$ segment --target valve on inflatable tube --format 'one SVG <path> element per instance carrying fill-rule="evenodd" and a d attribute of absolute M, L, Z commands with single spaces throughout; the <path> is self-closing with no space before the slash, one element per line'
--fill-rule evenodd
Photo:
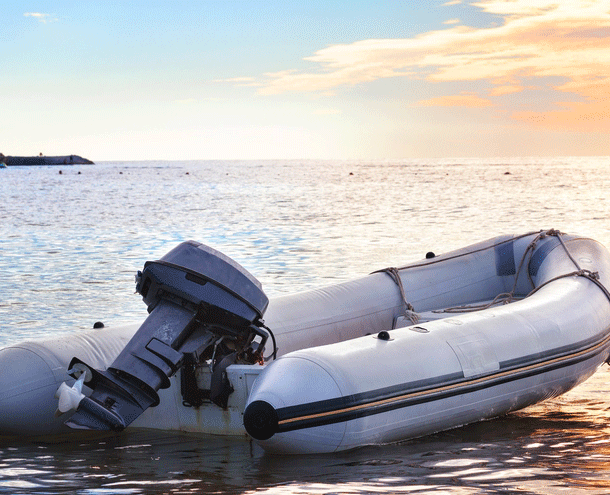
<path fill-rule="evenodd" d="M 93 391 L 89 397 L 73 394 L 67 386 L 59 389 L 79 399 L 64 400 L 77 407 L 76 412 L 64 423 L 71 428 L 97 430 L 121 430 L 130 424 L 148 408 L 159 404 L 158 390 L 171 386 L 169 378 L 185 365 L 204 362 L 209 362 L 213 372 L 209 400 L 225 408 L 230 387 L 224 373 L 227 366 L 234 362 L 256 363 L 261 360 L 268 334 L 263 328 L 262 318 L 269 300 L 262 290 L 261 283 L 236 262 L 214 249 L 192 240 L 180 244 L 159 260 L 147 262 L 136 278 L 136 291 L 141 294 L 150 314 L 113 363 L 105 370 L 96 370 L 74 357 L 69 366 L 70 371 L 79 370 L 72 375 L 79 380 L 83 369 L 88 373 L 84 383 Z"/>

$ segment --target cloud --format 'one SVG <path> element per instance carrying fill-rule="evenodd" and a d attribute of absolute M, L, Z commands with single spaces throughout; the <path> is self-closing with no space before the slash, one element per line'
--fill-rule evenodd
<path fill-rule="evenodd" d="M 31 17 L 35 18 L 40 22 L 42 23 L 55 22 L 59 20 L 51 14 L 46 13 L 32 12 L 28 12 L 24 13 L 25 18 L 26 17 Z"/>
<path fill-rule="evenodd" d="M 450 25 L 458 24 L 460 23 L 460 19 L 456 18 L 455 19 L 451 19 L 443 22 L 443 24 Z"/>
<path fill-rule="evenodd" d="M 604 101 L 574 102 L 561 102 L 557 105 L 563 109 L 544 112 L 525 111 L 519 112 L 515 112 L 512 116 L 513 119 L 521 121 L 537 126 L 560 131 L 568 130 L 577 131 L 606 133 L 610 132 L 610 97 Z"/>
<path fill-rule="evenodd" d="M 494 105 L 490 100 L 482 98 L 471 92 L 462 92 L 461 94 L 455 95 L 443 96 L 417 102 L 416 106 L 439 106 L 458 107 L 481 108 L 492 106 Z"/>
<path fill-rule="evenodd" d="M 426 80 L 430 82 L 485 82 L 493 87 L 485 93 L 477 95 L 482 99 L 523 91 L 525 82 L 538 78 L 548 85 L 550 80 L 555 81 L 555 104 L 564 101 L 563 93 L 571 93 L 585 102 L 572 104 L 561 104 L 561 109 L 551 109 L 548 118 L 533 119 L 533 114 L 515 113 L 514 118 L 546 126 L 562 118 L 573 125 L 582 121 L 597 121 L 606 117 L 596 110 L 610 92 L 610 9 L 606 0 L 511 0 L 480 0 L 473 5 L 485 13 L 503 17 L 503 24 L 482 28 L 453 26 L 403 39 L 371 39 L 329 46 L 304 59 L 312 64 L 311 70 L 288 69 L 268 74 L 248 84 L 259 85 L 259 93 L 269 95 L 289 92 L 332 93 L 343 87 L 353 86 L 381 79 L 401 77 Z M 478 101 L 470 95 L 462 94 L 425 100 L 432 104 Z"/>
<path fill-rule="evenodd" d="M 524 87 L 518 84 L 512 85 L 501 85 L 496 87 L 489 91 L 489 96 L 500 96 L 508 94 L 517 93 L 523 91 Z"/>

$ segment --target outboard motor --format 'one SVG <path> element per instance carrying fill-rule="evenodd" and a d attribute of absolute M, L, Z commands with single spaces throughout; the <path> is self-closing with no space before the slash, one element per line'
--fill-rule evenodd
<path fill-rule="evenodd" d="M 76 389 L 63 384 L 58 391 L 61 413 L 77 407 L 76 411 L 65 424 L 73 428 L 99 430 L 121 430 L 130 424 L 148 408 L 159 403 L 158 389 L 170 387 L 169 377 L 183 367 L 182 392 L 186 402 L 197 402 L 197 397 L 183 380 L 197 363 L 209 362 L 212 369 L 211 385 L 206 398 L 225 408 L 231 389 L 225 374 L 226 367 L 235 362 L 248 363 L 260 362 L 268 334 L 263 328 L 262 317 L 268 305 L 268 299 L 257 280 L 237 263 L 214 249 L 192 240 L 179 245 L 157 261 L 147 262 L 136 278 L 136 289 L 148 306 L 149 315 L 134 336 L 106 371 L 94 370 L 77 358 L 72 359 L 68 373 L 78 379 Z M 94 392 L 86 398 L 80 391 L 83 380 Z"/>

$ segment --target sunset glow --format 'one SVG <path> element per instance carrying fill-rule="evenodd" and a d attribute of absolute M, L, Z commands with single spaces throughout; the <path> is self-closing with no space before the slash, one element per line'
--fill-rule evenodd
<path fill-rule="evenodd" d="M 365 2 L 331 2 L 306 8 L 272 2 L 262 9 L 257 2 L 188 2 L 164 3 L 116 2 L 100 8 L 69 1 L 60 11 L 24 13 L 17 1 L 5 16 L 9 39 L 0 49 L 6 62 L 0 95 L 4 115 L 0 151 L 9 154 L 61 151 L 94 155 L 97 159 L 196 158 L 406 158 L 411 157 L 561 154 L 610 155 L 610 5 L 604 0 L 482 0 L 475 2 L 430 2 L 426 9 L 382 4 L 378 13 L 368 13 Z M 524 137 L 537 132 L 536 141 Z"/>

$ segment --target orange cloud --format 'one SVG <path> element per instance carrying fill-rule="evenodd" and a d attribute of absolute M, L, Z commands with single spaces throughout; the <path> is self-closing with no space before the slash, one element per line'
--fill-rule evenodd
<path fill-rule="evenodd" d="M 605 101 L 575 102 L 566 102 L 557 104 L 565 109 L 545 112 L 537 112 L 527 111 L 514 113 L 511 118 L 541 127 L 557 130 L 563 130 L 593 132 L 610 132 L 610 98 Z"/>
<path fill-rule="evenodd" d="M 513 0 L 481 0 L 473 5 L 490 14 L 504 16 L 504 23 L 499 26 L 484 28 L 453 26 L 442 30 L 427 32 L 413 38 L 363 40 L 348 44 L 329 46 L 304 59 L 314 64 L 314 69 L 308 71 L 288 70 L 266 74 L 257 83 L 261 94 L 278 94 L 288 92 L 306 92 L 329 93 L 343 86 L 351 86 L 391 77 L 423 78 L 432 82 L 484 81 L 495 86 L 478 100 L 472 95 L 447 96 L 425 100 L 430 104 L 484 103 L 491 107 L 491 101 L 484 99 L 522 91 L 525 79 L 556 77 L 565 81 L 553 88 L 558 92 L 556 102 L 562 101 L 561 92 L 573 93 L 587 99 L 583 104 L 564 104 L 561 111 L 550 111 L 547 118 L 536 120 L 544 125 L 555 125 L 556 119 L 565 119 L 566 125 L 575 125 L 587 117 L 592 121 L 604 120 L 605 113 L 597 111 L 603 99 L 610 91 L 610 11 L 606 0 Z M 523 112 L 513 115 L 517 120 L 531 120 Z"/>
<path fill-rule="evenodd" d="M 524 86 L 518 85 L 505 85 L 497 86 L 490 91 L 489 94 L 491 96 L 500 96 L 520 92 L 524 90 Z"/>

